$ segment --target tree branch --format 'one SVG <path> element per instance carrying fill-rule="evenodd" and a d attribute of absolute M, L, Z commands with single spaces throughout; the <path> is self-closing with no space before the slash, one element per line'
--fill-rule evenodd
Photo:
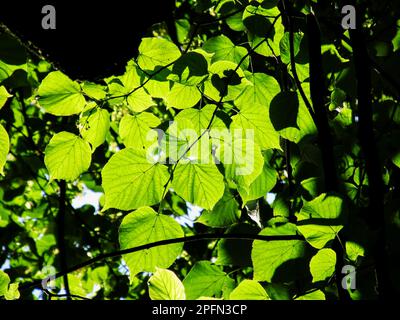
<path fill-rule="evenodd" d="M 359 117 L 359 138 L 362 152 L 365 160 L 366 170 L 369 182 L 368 192 L 369 194 L 369 203 L 366 218 L 367 222 L 371 229 L 377 231 L 377 242 L 373 254 L 375 259 L 378 284 L 379 299 L 390 298 L 392 289 L 388 275 L 386 251 L 385 225 L 384 208 L 384 184 L 382 178 L 382 167 L 379 158 L 373 130 L 373 118 L 371 90 L 372 86 L 371 81 L 371 65 L 366 46 L 363 37 L 361 24 L 358 25 L 356 30 L 350 30 L 350 36 L 352 43 L 357 84 L 358 113 Z"/>
<path fill-rule="evenodd" d="M 58 278 L 100 261 L 111 258 L 152 248 L 171 244 L 191 242 L 204 240 L 221 239 L 249 240 L 272 241 L 280 241 L 299 240 L 304 241 L 304 237 L 299 235 L 292 235 L 270 236 L 255 234 L 232 233 L 230 234 L 202 234 L 177 238 L 158 241 L 142 245 L 135 247 L 100 255 L 94 258 L 59 272 L 54 275 L 55 278 Z M 20 286 L 20 290 L 37 287 L 41 287 L 42 281 L 47 279 L 41 279 L 30 283 Z"/>
<path fill-rule="evenodd" d="M 67 300 L 70 300 L 70 292 L 68 278 L 68 273 L 65 273 L 67 269 L 66 244 L 65 246 L 65 225 L 66 203 L 66 184 L 65 180 L 60 180 L 59 185 L 60 189 L 59 202 L 59 209 L 57 217 L 57 242 L 59 251 L 60 261 L 60 267 L 61 273 L 64 273 L 63 278 L 64 285 L 67 297 Z"/>

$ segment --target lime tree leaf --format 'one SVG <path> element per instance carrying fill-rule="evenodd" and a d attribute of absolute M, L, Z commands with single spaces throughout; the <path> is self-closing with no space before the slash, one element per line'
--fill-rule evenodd
<path fill-rule="evenodd" d="M 105 166 L 102 171 L 102 184 L 105 194 L 105 205 L 103 211 L 112 208 L 123 210 L 130 210 L 159 203 L 162 199 L 164 187 L 169 178 L 168 170 L 166 166 L 156 162 L 143 150 L 136 150 L 132 148 L 126 148 L 112 156 Z"/>
<path fill-rule="evenodd" d="M 79 177 L 80 174 L 88 170 L 91 162 L 91 154 L 92 152 L 89 143 L 77 136 L 71 133 L 63 131 L 53 136 L 45 150 L 45 156 L 44 161 L 50 175 L 50 179 L 74 180 Z"/>
<path fill-rule="evenodd" d="M 257 282 L 258 281 L 245 279 L 231 292 L 230 296 L 230 300 L 270 300 L 270 299 L 267 293 L 263 287 Z"/>
<path fill-rule="evenodd" d="M 161 38 L 151 37 L 153 38 L 143 38 L 140 44 L 139 49 L 139 54 L 137 60 L 139 67 L 144 70 L 153 71 L 158 67 L 163 67 L 173 62 L 178 59 L 181 55 L 179 48 L 173 43 L 165 39 Z"/>
<path fill-rule="evenodd" d="M 271 121 L 276 131 L 279 131 L 290 127 L 293 128 L 298 128 L 297 122 L 299 110 L 299 102 L 297 93 L 295 92 L 286 91 L 278 94 L 272 99 L 270 106 L 269 112 Z"/>
<path fill-rule="evenodd" d="M 280 51 L 280 56 L 283 63 L 288 64 L 290 63 L 290 43 L 289 38 L 290 40 L 289 32 L 285 32 L 285 33 L 281 40 L 280 41 L 279 45 Z M 293 40 L 294 56 L 296 57 L 300 50 L 300 44 L 303 37 L 304 36 L 300 33 L 295 32 L 293 36 Z"/>
<path fill-rule="evenodd" d="M 212 99 L 217 102 L 222 101 L 229 101 L 233 100 L 249 85 L 249 81 L 245 77 L 245 75 L 243 71 L 236 63 L 228 61 L 217 61 L 210 66 L 209 71 L 209 75 L 208 79 L 204 83 L 204 94 Z"/>
<path fill-rule="evenodd" d="M 279 134 L 275 130 L 270 120 L 268 108 L 264 105 L 256 104 L 248 104 L 247 106 L 242 108 L 238 114 L 232 117 L 232 122 L 230 128 L 232 130 L 253 130 L 254 134 L 254 141 L 259 145 L 262 150 L 265 150 L 273 148 L 281 150 L 279 139 Z"/>
<path fill-rule="evenodd" d="M 238 189 L 243 201 L 243 206 L 249 201 L 258 199 L 262 197 L 265 197 L 268 192 L 271 191 L 276 184 L 278 178 L 277 173 L 274 169 L 269 166 L 265 161 L 264 164 L 263 169 L 261 173 L 249 186 L 248 190 L 241 188 Z"/>
<path fill-rule="evenodd" d="M 151 128 L 157 127 L 161 122 L 157 117 L 152 114 L 147 112 L 142 113 L 133 115 L 126 115 L 121 119 L 119 127 L 119 134 L 123 142 L 126 147 L 130 147 L 138 149 L 145 149 L 158 141 L 158 133 Z"/>
<path fill-rule="evenodd" d="M 400 152 L 398 153 L 397 153 L 392 157 L 392 161 L 396 166 L 400 168 Z"/>
<path fill-rule="evenodd" d="M 200 109 L 195 108 L 183 110 L 175 117 L 175 121 L 189 120 L 193 128 L 196 132 L 199 137 L 209 126 L 211 119 L 213 120 L 210 126 L 211 131 L 210 136 L 213 136 L 212 131 L 217 131 L 227 129 L 223 121 L 217 116 L 212 117 L 215 112 L 217 107 L 214 105 L 209 104 Z"/>
<path fill-rule="evenodd" d="M 80 85 L 69 78 L 60 71 L 55 71 L 48 74 L 43 80 L 38 89 L 39 100 L 39 104 L 44 108 L 46 112 L 58 116 L 68 116 L 80 113 L 86 105 L 86 101 L 82 92 Z"/>
<path fill-rule="evenodd" d="M 226 227 L 238 222 L 240 215 L 239 206 L 235 198 L 229 190 L 230 189 L 226 188 L 222 198 L 215 204 L 214 208 L 210 211 L 204 210 L 201 215 L 201 216 L 195 221 L 211 227 Z"/>
<path fill-rule="evenodd" d="M 271 121 L 277 130 L 280 129 L 279 133 L 282 137 L 294 142 L 298 143 L 303 137 L 316 135 L 317 131 L 316 127 L 312 118 L 299 92 L 297 92 L 297 99 L 293 96 L 290 98 L 276 99 L 271 103 L 270 110 Z M 296 113 L 297 117 L 295 121 L 291 115 L 282 115 L 282 111 L 278 108 L 284 104 L 288 111 L 288 113 L 292 112 Z M 302 87 L 307 96 L 310 97 L 309 86 L 303 82 Z M 290 100 L 293 100 L 289 106 Z M 287 102 L 283 101 L 287 99 Z M 298 112 L 295 112 L 297 108 Z M 276 103 L 280 101 L 280 103 Z"/>
<path fill-rule="evenodd" d="M 221 35 L 208 39 L 203 46 L 203 48 L 205 51 L 213 54 L 212 59 L 212 63 L 223 60 L 227 61 L 231 61 L 237 64 L 239 64 L 241 61 L 248 53 L 246 48 L 240 46 L 236 46 L 229 38 L 224 35 Z M 248 57 L 243 60 L 242 65 L 243 69 L 247 69 L 249 64 L 249 59 Z"/>
<path fill-rule="evenodd" d="M 172 182 L 172 187 L 177 194 L 187 201 L 203 208 L 207 210 L 211 210 L 223 195 L 225 187 L 224 183 L 223 176 L 218 170 L 215 164 L 198 164 L 190 162 L 184 163 L 181 162 L 176 167 Z"/>
<path fill-rule="evenodd" d="M 10 283 L 10 279 L 9 277 L 4 271 L 0 270 L 0 297 L 5 295 L 7 293 L 9 284 Z"/>
<path fill-rule="evenodd" d="M 240 139 L 241 134 L 239 137 L 234 137 L 231 139 L 226 139 L 216 146 L 215 157 L 224 164 L 225 173 L 225 177 L 237 184 L 237 186 L 247 191 L 249 187 L 262 172 L 264 161 L 261 151 L 258 145 L 254 143 L 254 141 L 250 139 Z"/>
<path fill-rule="evenodd" d="M 333 195 L 322 194 L 310 202 L 305 203 L 301 211 L 297 215 L 298 221 L 297 225 L 299 230 L 310 244 L 317 249 L 321 249 L 330 241 L 334 239 L 343 226 L 343 221 L 344 207 L 343 201 L 339 196 Z"/>
<path fill-rule="evenodd" d="M 211 147 L 209 141 L 204 137 L 197 141 L 200 135 L 196 131 L 193 124 L 189 119 L 181 118 L 172 122 L 169 126 L 166 133 L 162 138 L 160 142 L 163 152 L 174 162 L 181 158 L 202 161 L 203 157 L 206 159 L 203 163 L 207 163 L 211 157 Z M 206 149 L 202 151 L 202 146 L 206 147 Z"/>
<path fill-rule="evenodd" d="M 196 105 L 200 101 L 201 97 L 201 93 L 196 86 L 185 85 L 177 82 L 173 84 L 173 85 L 165 99 L 168 107 L 173 107 L 179 109 L 183 109 L 190 108 Z"/>
<path fill-rule="evenodd" d="M 141 112 L 156 104 L 148 93 L 145 86 L 142 85 L 142 81 L 138 71 L 135 66 L 129 66 L 123 76 L 118 78 L 119 81 L 116 80 L 109 83 L 109 89 L 111 96 L 118 97 L 125 97 L 129 108 L 135 112 Z"/>
<path fill-rule="evenodd" d="M 82 125 L 80 132 L 83 139 L 91 144 L 93 151 L 99 146 L 105 142 L 106 136 L 109 131 L 110 125 L 110 115 L 108 111 L 104 109 L 98 109 L 94 112 L 88 111 L 89 115 L 83 116 L 80 121 Z"/>
<path fill-rule="evenodd" d="M 252 31 L 248 33 L 248 38 L 250 43 L 251 49 L 256 47 L 255 52 L 261 55 L 268 57 L 273 57 L 279 55 L 279 47 L 280 41 L 283 37 L 285 28 L 282 22 L 282 17 L 277 18 L 275 24 L 274 28 L 263 29 L 274 22 L 275 18 L 271 17 L 257 17 L 256 13 L 253 10 L 253 14 L 247 10 L 244 11 L 243 18 L 246 26 Z M 261 22 L 261 28 L 258 26 Z"/>
<path fill-rule="evenodd" d="M 179 238 L 184 236 L 181 226 L 171 217 L 156 213 L 151 207 L 142 207 L 124 217 L 119 230 L 119 241 L 122 250 L 154 242 L 170 239 Z M 123 257 L 127 264 L 130 272 L 131 281 L 137 273 L 145 271 L 148 272 L 154 272 L 156 267 L 163 268 L 168 268 L 176 259 L 181 252 L 183 247 L 182 243 L 164 245 L 128 254 Z"/>
<path fill-rule="evenodd" d="M 326 300 L 325 294 L 320 290 L 316 290 L 316 291 L 311 292 L 299 297 L 295 298 L 295 300 Z"/>
<path fill-rule="evenodd" d="M 173 107 L 179 109 L 184 109 L 193 107 L 201 100 L 201 93 L 198 86 L 208 75 L 208 63 L 206 58 L 201 54 L 197 52 L 190 52 L 181 56 L 174 64 L 171 73 L 167 78 L 173 82 L 165 100 L 168 107 Z"/>
<path fill-rule="evenodd" d="M 175 274 L 175 273 L 167 269 L 156 268 L 156 272 L 151 276 L 148 283 L 149 289 L 149 295 L 152 300 L 185 300 L 186 298 L 185 289 L 182 283 L 179 279 Z"/>
<path fill-rule="evenodd" d="M 254 270 L 254 280 L 272 282 L 277 268 L 289 261 L 303 257 L 305 252 L 305 242 L 301 240 L 281 240 L 267 241 L 255 240 L 253 243 L 252 254 L 252 258 Z M 296 226 L 288 222 L 288 224 L 274 228 L 267 227 L 260 232 L 260 235 L 296 235 Z"/>
<path fill-rule="evenodd" d="M 228 275 L 219 268 L 208 261 L 198 261 L 192 268 L 185 278 L 183 282 L 185 288 L 186 294 L 188 300 L 192 300 L 196 299 L 200 297 L 220 297 L 223 288 L 232 284 L 234 280 L 228 277 Z"/>
<path fill-rule="evenodd" d="M 6 102 L 8 98 L 12 97 L 12 95 L 8 93 L 5 87 L 4 86 L 0 86 L 0 110 L 3 107 Z"/>
<path fill-rule="evenodd" d="M 208 63 L 206 58 L 201 54 L 197 52 L 190 52 L 181 56 L 174 64 L 171 72 L 166 79 L 179 83 L 183 85 L 191 86 L 195 86 L 201 83 L 208 75 Z"/>
<path fill-rule="evenodd" d="M 349 241 L 348 240 L 345 244 L 346 254 L 348 258 L 352 261 L 356 261 L 359 256 L 363 256 L 365 255 L 365 251 L 364 247 L 359 244 L 355 242 Z"/>
<path fill-rule="evenodd" d="M 267 107 L 259 104 L 253 104 L 242 108 L 238 114 L 232 117 L 231 130 L 249 130 L 249 134 L 254 132 L 254 141 L 259 145 L 262 150 L 265 150 L 273 148 L 281 150 L 279 142 L 279 134 L 275 130 L 270 120 Z"/>
<path fill-rule="evenodd" d="M 4 175 L 4 173 L 3 169 L 6 162 L 10 147 L 10 142 L 8 134 L 4 127 L 0 124 L 0 174 L 3 175 Z"/>
<path fill-rule="evenodd" d="M 84 81 L 82 88 L 84 93 L 91 98 L 98 100 L 101 100 L 105 98 L 106 96 L 105 86 L 104 88 L 103 86 L 90 82 L 86 81 L 85 83 Z"/>
<path fill-rule="evenodd" d="M 6 292 L 4 296 L 6 300 L 16 300 L 20 298 L 20 294 L 18 288 L 19 284 L 17 283 L 12 283 L 12 285 L 11 283 L 7 292 Z"/>
<path fill-rule="evenodd" d="M 245 87 L 238 97 L 234 101 L 235 105 L 240 109 L 251 107 L 255 104 L 265 106 L 269 106 L 273 98 L 281 91 L 279 84 L 275 78 L 266 74 L 260 73 L 246 73 L 247 77 L 251 84 Z"/>
<path fill-rule="evenodd" d="M 315 256 L 313 256 L 310 262 L 310 271 L 313 278 L 313 282 L 324 281 L 332 276 L 335 270 L 336 258 L 336 254 L 333 250 L 328 248 L 320 249 Z"/>

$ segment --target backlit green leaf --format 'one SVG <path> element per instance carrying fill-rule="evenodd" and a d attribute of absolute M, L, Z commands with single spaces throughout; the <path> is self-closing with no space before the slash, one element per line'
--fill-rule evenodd
<path fill-rule="evenodd" d="M 149 287 L 149 295 L 152 300 L 185 300 L 186 298 L 185 289 L 182 283 L 176 275 L 171 271 L 166 269 L 156 268 L 156 272 L 151 276 L 148 283 Z"/>
<path fill-rule="evenodd" d="M 176 193 L 189 202 L 208 210 L 211 210 L 223 195 L 225 186 L 223 181 L 223 177 L 214 164 L 198 164 L 190 162 L 184 163 L 180 162 L 176 168 L 172 182 L 172 187 Z"/>
<path fill-rule="evenodd" d="M 208 261 L 198 261 L 192 268 L 184 280 L 183 283 L 185 287 L 187 299 L 190 300 L 196 299 L 200 297 L 218 297 L 220 296 L 224 286 L 234 281 L 224 272 L 219 268 Z"/>
<path fill-rule="evenodd" d="M 257 281 L 253 280 L 246 280 L 248 279 L 244 280 L 231 292 L 230 296 L 230 300 L 270 300 L 270 299 L 267 293 L 263 287 Z"/>
<path fill-rule="evenodd" d="M 340 197 L 333 195 L 322 194 L 310 202 L 305 203 L 299 214 L 297 215 L 298 221 L 298 229 L 305 237 L 308 242 L 317 249 L 323 248 L 327 243 L 335 238 L 338 232 L 342 229 L 343 225 L 344 206 L 343 201 Z"/>
<path fill-rule="evenodd" d="M 45 110 L 47 112 L 59 116 L 68 116 L 80 113 L 85 106 L 86 102 L 79 84 L 73 81 L 60 71 L 55 71 L 48 74 L 43 80 L 38 90 L 38 95 L 40 96 L 39 103 Z"/>
<path fill-rule="evenodd" d="M 104 143 L 105 139 L 110 127 L 110 115 L 107 110 L 103 109 L 98 109 L 90 114 L 90 111 L 88 112 L 90 115 L 83 116 L 80 121 L 82 125 L 81 131 L 81 135 L 83 139 L 91 144 L 93 151 L 99 146 Z"/>
<path fill-rule="evenodd" d="M 124 217 L 119 230 L 119 240 L 121 249 L 126 249 L 158 241 L 176 238 L 183 237 L 183 231 L 179 224 L 172 218 L 167 216 L 158 214 L 150 207 L 142 207 Z M 129 267 L 131 281 L 137 273 L 144 271 L 151 272 L 156 271 L 156 267 L 163 268 L 168 268 L 175 260 L 182 251 L 183 243 L 164 245 L 124 255 L 124 259 Z"/>
<path fill-rule="evenodd" d="M 310 264 L 310 270 L 313 277 L 313 282 L 324 281 L 330 277 L 331 277 L 335 270 L 336 258 L 336 254 L 333 250 L 328 248 L 325 248 L 318 251 L 316 255 L 312 257 Z"/>
<path fill-rule="evenodd" d="M 45 150 L 45 159 L 44 157 L 45 164 L 49 172 L 51 179 L 55 179 L 74 180 L 79 177 L 80 174 L 88 170 L 91 162 L 91 149 L 89 143 L 85 141 L 81 138 L 71 133 L 63 131 L 53 136 Z"/>
<path fill-rule="evenodd" d="M 8 134 L 3 126 L 0 123 L 0 174 L 3 175 L 4 173 L 3 169 L 6 162 L 10 147 L 10 142 Z"/>
<path fill-rule="evenodd" d="M 105 194 L 105 206 L 103 210 L 110 208 L 114 208 L 122 210 L 130 210 L 159 203 L 162 199 L 165 184 L 167 183 L 169 176 L 167 167 L 157 162 L 143 150 L 136 150 L 132 148 L 127 148 L 114 154 L 102 170 L 102 184 Z"/>

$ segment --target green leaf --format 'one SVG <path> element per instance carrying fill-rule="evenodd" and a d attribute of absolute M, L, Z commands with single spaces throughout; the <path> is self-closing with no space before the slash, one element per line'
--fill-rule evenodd
<path fill-rule="evenodd" d="M 269 112 L 271 121 L 276 131 L 283 130 L 287 128 L 298 128 L 297 122 L 299 110 L 299 102 L 297 93 L 295 92 L 285 91 L 287 92 L 282 92 L 275 96 L 271 102 Z"/>
<path fill-rule="evenodd" d="M 208 52 L 213 54 L 212 63 L 223 60 L 227 61 L 231 61 L 237 64 L 239 64 L 241 61 L 247 54 L 247 49 L 243 47 L 234 45 L 234 44 L 229 38 L 224 35 L 219 36 L 208 39 L 203 46 L 203 49 Z M 242 65 L 243 69 L 247 69 L 249 64 L 249 59 L 248 57 L 244 59 Z"/>
<path fill-rule="evenodd" d="M 328 248 L 320 249 L 315 256 L 313 256 L 310 262 L 310 270 L 313 278 L 313 282 L 324 281 L 332 276 L 335 270 L 336 258 L 336 254 L 333 250 Z"/>
<path fill-rule="evenodd" d="M 171 271 L 166 269 L 156 268 L 156 272 L 151 276 L 148 283 L 149 287 L 149 295 L 152 300 L 185 300 L 186 298 L 185 289 L 182 283 L 176 275 Z"/>
<path fill-rule="evenodd" d="M 91 82 L 87 82 L 87 81 L 83 83 L 83 87 L 82 88 L 84 93 L 91 98 L 98 100 L 101 100 L 105 98 L 106 96 L 105 87 L 102 86 Z"/>
<path fill-rule="evenodd" d="M 184 236 L 181 226 L 171 217 L 156 213 L 151 207 L 142 207 L 124 217 L 119 230 L 119 241 L 122 250 L 139 246 L 154 242 L 170 239 L 179 238 Z M 154 272 L 156 267 L 163 268 L 168 268 L 175 260 L 181 252 L 183 247 L 183 243 L 177 243 L 152 248 L 124 255 L 124 259 L 129 267 L 131 281 L 137 273 L 144 271 L 149 272 Z"/>
<path fill-rule="evenodd" d="M 234 137 L 231 139 L 227 139 L 216 145 L 215 157 L 224 164 L 225 173 L 225 177 L 235 183 L 238 187 L 248 191 L 250 186 L 262 172 L 264 163 L 264 159 L 258 145 L 254 143 L 254 141 L 250 139 L 241 139 L 241 133 L 238 137 Z"/>
<path fill-rule="evenodd" d="M 259 54 L 264 56 L 269 57 L 279 56 L 279 47 L 280 41 L 283 37 L 285 28 L 282 22 L 282 17 L 280 17 L 276 20 L 275 27 L 270 29 L 269 26 L 274 22 L 275 18 L 259 17 L 253 16 L 246 10 L 244 13 L 243 17 L 245 24 L 249 27 L 252 32 L 248 32 L 248 39 L 250 43 L 251 49 L 256 47 L 255 52 Z M 257 24 L 261 23 L 263 27 L 259 28 Z M 268 27 L 268 30 L 263 28 Z"/>
<path fill-rule="evenodd" d="M 276 184 L 278 178 L 277 173 L 274 169 L 269 166 L 265 161 L 264 164 L 263 169 L 261 173 L 250 185 L 248 189 L 239 188 L 239 192 L 243 201 L 243 206 L 249 201 L 258 199 L 266 196 L 269 191 L 271 191 Z"/>
<path fill-rule="evenodd" d="M 39 102 L 46 112 L 58 116 L 68 116 L 80 113 L 86 105 L 86 101 L 82 92 L 80 85 L 69 78 L 60 71 L 55 71 L 48 74 L 43 80 L 38 89 L 38 94 L 40 97 Z"/>
<path fill-rule="evenodd" d="M 264 105 L 256 104 L 248 104 L 246 107 L 242 108 L 238 114 L 232 117 L 232 122 L 230 128 L 231 130 L 238 129 L 247 130 L 245 129 L 254 130 L 254 140 L 260 147 L 263 150 L 274 148 L 281 150 L 279 139 L 279 134 L 275 130 L 271 122 L 270 121 L 268 108 Z"/>
<path fill-rule="evenodd" d="M 295 300 L 326 300 L 325 295 L 321 290 L 318 290 L 311 292 L 304 295 L 296 298 Z"/>
<path fill-rule="evenodd" d="M 305 252 L 305 242 L 301 240 L 281 240 L 267 241 L 255 240 L 253 244 L 252 253 L 252 258 L 254 270 L 254 280 L 261 281 L 273 282 L 274 276 L 276 276 L 276 270 L 284 264 L 292 260 L 303 257 Z M 260 235 L 296 235 L 296 226 L 289 223 L 288 224 L 274 228 L 267 227 L 260 232 Z"/>
<path fill-rule="evenodd" d="M 273 98 L 281 91 L 279 84 L 275 78 L 266 74 L 260 73 L 256 73 L 252 74 L 248 73 L 247 76 L 252 85 L 246 86 L 239 96 L 235 99 L 234 103 L 240 109 L 249 109 L 254 105 L 269 106 Z"/>
<path fill-rule="evenodd" d="M 210 66 L 209 71 L 210 75 L 204 84 L 204 94 L 212 99 L 217 102 L 222 101 L 230 101 L 236 99 L 239 94 L 249 85 L 249 81 L 245 77 L 245 75 L 241 68 L 235 63 L 228 61 L 217 61 Z"/>
<path fill-rule="evenodd" d="M 193 107 L 200 101 L 201 97 L 201 93 L 197 87 L 178 83 L 179 82 L 175 82 L 166 97 L 165 99 L 167 107 L 173 107 L 179 109 L 184 109 Z"/>
<path fill-rule="evenodd" d="M 183 282 L 185 287 L 186 295 L 188 300 L 192 300 L 196 299 L 200 297 L 219 297 L 225 285 L 226 286 L 232 284 L 233 280 L 229 278 L 227 274 L 221 270 L 216 266 L 211 264 L 211 262 L 207 261 L 198 261 L 192 268 L 185 278 Z"/>
<path fill-rule="evenodd" d="M 208 63 L 205 57 L 201 54 L 197 52 L 190 52 L 181 56 L 174 64 L 171 72 L 168 76 L 167 79 L 171 80 L 180 84 L 190 86 L 195 86 L 201 83 L 208 75 Z"/>
<path fill-rule="evenodd" d="M 203 135 L 208 137 L 213 136 L 212 132 L 213 130 L 218 132 L 227 129 L 223 121 L 217 116 L 212 117 L 216 110 L 217 106 L 209 104 L 200 109 L 192 108 L 194 109 L 187 109 L 180 112 L 175 117 L 175 121 L 179 122 L 183 120 L 191 122 L 191 126 L 196 132 L 198 137 L 207 129 L 210 123 L 211 119 L 213 120 L 210 126 L 211 131 L 210 136 L 206 133 Z"/>
<path fill-rule="evenodd" d="M 309 202 L 305 203 L 299 214 L 297 214 L 298 222 L 298 229 L 304 236 L 309 243 L 316 248 L 319 249 L 323 248 L 328 242 L 334 239 L 343 226 L 343 201 L 340 197 L 333 195 L 321 194 L 320 196 Z"/>
<path fill-rule="evenodd" d="M 286 64 L 290 64 L 290 49 L 289 32 L 285 32 L 285 33 L 281 40 L 280 41 L 279 45 L 280 49 L 280 55 L 282 62 Z M 293 36 L 293 40 L 294 56 L 296 57 L 300 50 L 300 44 L 303 37 L 304 36 L 300 33 L 295 32 Z"/>
<path fill-rule="evenodd" d="M 5 295 L 6 294 L 8 290 L 8 286 L 10 282 L 10 278 L 9 277 L 4 271 L 0 270 L 0 297 Z"/>
<path fill-rule="evenodd" d="M 5 87 L 4 86 L 0 86 L 0 109 L 4 106 L 6 102 L 9 97 L 12 97 L 12 95 L 8 93 Z"/>
<path fill-rule="evenodd" d="M 177 46 L 171 42 L 165 39 L 152 37 L 153 38 L 143 38 L 139 47 L 139 55 L 137 59 L 137 63 L 141 69 L 149 71 L 153 71 L 159 67 L 163 67 L 173 62 L 179 58 L 181 54 Z"/>
<path fill-rule="evenodd" d="M 6 292 L 4 296 L 6 300 L 16 300 L 20 298 L 20 294 L 18 288 L 19 284 L 17 283 L 12 283 L 12 285 L 11 283 L 7 292 Z"/>
<path fill-rule="evenodd" d="M 8 134 L 4 127 L 0 124 L 0 174 L 3 175 L 4 175 L 4 173 L 3 169 L 5 164 L 7 160 L 7 156 L 9 152 L 10 146 L 10 142 Z"/>
<path fill-rule="evenodd" d="M 106 136 L 109 131 L 110 125 L 110 115 L 108 111 L 104 109 L 98 109 L 94 112 L 88 111 L 89 115 L 83 116 L 80 121 L 82 125 L 80 132 L 83 139 L 91 144 L 93 151 L 99 146 L 105 142 Z"/>
<path fill-rule="evenodd" d="M 350 241 L 346 241 L 345 245 L 346 253 L 347 257 L 352 261 L 356 261 L 359 256 L 363 256 L 362 257 L 365 255 L 365 251 L 364 247 L 359 244 L 355 242 Z"/>
<path fill-rule="evenodd" d="M 91 162 L 91 149 L 89 143 L 77 136 L 71 133 L 63 131 L 53 136 L 45 150 L 45 156 L 44 161 L 50 175 L 50 180 L 55 179 L 74 180 L 79 177 L 80 174 L 88 170 Z"/>
<path fill-rule="evenodd" d="M 169 91 L 165 98 L 166 103 L 168 107 L 173 107 L 179 109 L 184 109 L 193 107 L 201 100 L 201 93 L 198 86 L 208 75 L 208 63 L 205 57 L 201 54 L 197 52 L 190 52 L 181 56 L 174 64 L 171 73 L 167 78 L 173 82 Z"/>
<path fill-rule="evenodd" d="M 222 198 L 217 202 L 212 210 L 204 210 L 201 215 L 196 221 L 205 225 L 213 227 L 226 227 L 231 225 L 237 222 L 240 216 L 240 212 L 238 209 L 239 206 L 235 198 L 229 190 L 230 189 L 226 188 Z"/>
<path fill-rule="evenodd" d="M 131 148 L 127 148 L 113 155 L 105 166 L 102 171 L 102 184 L 105 194 L 105 205 L 102 211 L 112 208 L 123 210 L 132 210 L 144 206 L 149 206 L 161 202 L 165 184 L 167 183 L 169 176 L 167 167 L 154 161 L 144 150 L 136 150 Z"/>
<path fill-rule="evenodd" d="M 126 101 L 130 109 L 135 112 L 141 112 L 156 104 L 146 90 L 146 86 L 142 86 L 142 80 L 138 73 L 138 70 L 133 66 L 129 66 L 123 76 L 119 77 L 119 81 L 113 81 L 109 84 L 109 88 L 111 96 L 118 97 L 122 96 L 126 97 Z"/>
<path fill-rule="evenodd" d="M 161 122 L 158 118 L 151 113 L 143 112 L 143 113 L 132 115 L 126 115 L 121 119 L 119 127 L 119 134 L 123 142 L 126 147 L 131 147 L 137 149 L 145 149 L 150 146 L 157 142 L 158 136 L 157 131 L 151 129 L 157 127 Z"/>
<path fill-rule="evenodd" d="M 267 293 L 263 287 L 257 281 L 253 280 L 249 280 L 245 279 L 231 292 L 230 296 L 230 300 L 270 300 L 270 299 Z"/>
<path fill-rule="evenodd" d="M 172 187 L 176 193 L 187 201 L 208 210 L 211 210 L 223 195 L 225 186 L 224 184 L 223 175 L 218 170 L 215 164 L 198 164 L 190 162 L 184 163 L 181 162 L 176 167 L 176 168 L 172 182 Z"/>

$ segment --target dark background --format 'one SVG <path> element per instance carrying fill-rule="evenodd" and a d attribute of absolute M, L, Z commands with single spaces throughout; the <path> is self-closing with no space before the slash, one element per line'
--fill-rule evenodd
<path fill-rule="evenodd" d="M 150 0 L 145 1 L 131 0 L 95 1 L 91 0 L 79 1 L 74 0 L 66 1 L 42 0 L 30 1 L 2 1 L 0 12 L 0 20 L 26 43 L 31 42 L 36 47 L 41 50 L 44 56 L 73 78 L 94 80 L 122 72 L 127 61 L 136 55 L 140 40 L 151 25 L 157 22 L 172 21 L 172 13 L 174 5 L 174 0 Z M 41 13 L 43 5 L 53 5 L 56 10 L 56 30 L 44 30 L 41 26 L 42 18 L 46 15 Z"/>

